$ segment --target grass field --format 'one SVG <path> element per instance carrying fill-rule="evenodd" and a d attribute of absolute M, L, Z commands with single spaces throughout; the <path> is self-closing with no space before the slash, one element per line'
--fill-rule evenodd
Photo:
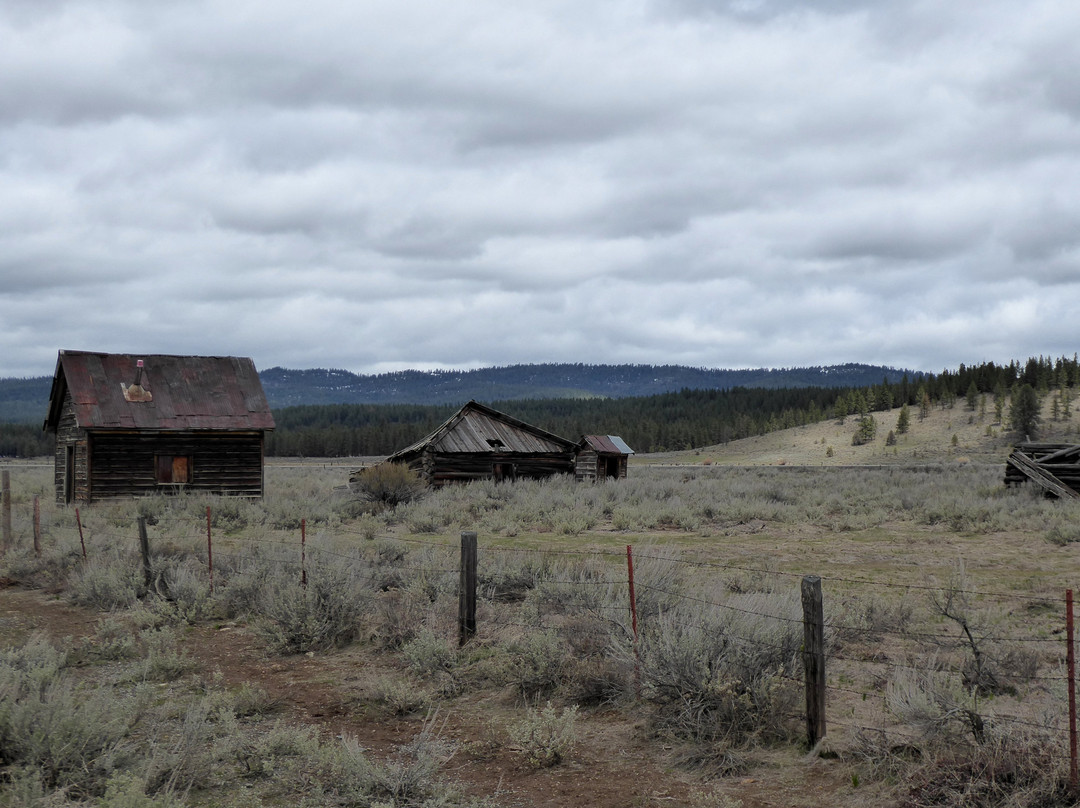
<path fill-rule="evenodd" d="M 879 437 L 871 446 L 851 446 L 852 418 L 688 453 L 635 458 L 627 480 L 595 486 L 559 481 L 447 488 L 390 510 L 357 501 L 344 485 L 354 463 L 272 462 L 262 503 L 190 496 L 99 504 L 79 509 L 88 555 L 83 561 L 73 510 L 54 506 L 50 468 L 12 464 L 14 544 L 0 564 L 4 657 L 0 664 L 0 805 L 583 805 L 1067 805 L 1063 593 L 1079 581 L 1077 506 L 1002 485 L 1007 444 L 996 425 L 961 404 L 933 412 L 888 448 L 883 441 L 897 414 L 879 415 Z M 804 575 L 821 576 L 827 625 L 828 735 L 809 757 L 803 734 L 800 587 Z M 481 548 L 478 635 L 457 648 L 458 536 L 476 530 Z M 146 583 L 135 530 L 136 517 L 146 518 L 153 556 L 150 585 Z M 83 752 L 66 756 L 28 728 L 46 724 Z M 634 639 L 627 581 L 627 544 L 634 555 L 638 636 Z M 30 539 L 33 496 L 41 501 L 42 553 L 35 556 Z M 213 536 L 214 590 L 209 589 L 207 507 Z M 1066 439 L 1073 425 L 1059 421 L 1053 430 Z"/>

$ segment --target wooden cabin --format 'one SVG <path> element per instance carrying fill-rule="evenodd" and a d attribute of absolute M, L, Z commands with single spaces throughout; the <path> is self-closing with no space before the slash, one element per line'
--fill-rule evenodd
<path fill-rule="evenodd" d="M 474 401 L 470 401 L 427 437 L 387 458 L 387 462 L 404 463 L 417 472 L 425 482 L 437 488 L 448 483 L 488 479 L 503 481 L 525 478 L 538 479 L 562 473 L 573 474 L 576 445 L 572 442 Z"/>
<path fill-rule="evenodd" d="M 585 435 L 578 441 L 575 462 L 575 480 L 580 481 L 590 481 L 594 482 L 610 479 L 625 479 L 627 475 L 628 457 L 635 452 L 618 436 L 608 435 Z"/>
<path fill-rule="evenodd" d="M 264 490 L 264 435 L 275 425 L 254 364 L 249 358 L 157 355 L 129 355 L 60 350 L 44 430 L 56 433 L 55 482 L 57 503 L 88 503 L 109 498 L 174 493 L 184 490 L 260 498 Z"/>

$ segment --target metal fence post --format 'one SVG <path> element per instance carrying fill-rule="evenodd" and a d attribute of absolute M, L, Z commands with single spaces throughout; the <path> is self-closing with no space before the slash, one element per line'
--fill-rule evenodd
<path fill-rule="evenodd" d="M 1075 662 L 1074 621 L 1073 592 L 1070 588 L 1066 593 L 1067 674 L 1068 682 L 1069 728 L 1070 754 L 1069 784 L 1070 792 L 1075 796 L 1078 790 L 1078 759 Z"/>

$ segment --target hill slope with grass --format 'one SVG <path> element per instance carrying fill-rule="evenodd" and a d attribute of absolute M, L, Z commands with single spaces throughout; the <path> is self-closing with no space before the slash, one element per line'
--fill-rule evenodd
<path fill-rule="evenodd" d="M 968 463 L 1003 464 L 1018 438 L 1007 429 L 1008 408 L 1004 409 L 1005 425 L 995 418 L 990 395 L 986 397 L 986 408 L 977 398 L 974 409 L 969 408 L 965 398 L 959 398 L 952 407 L 935 406 L 921 419 L 917 408 L 909 407 L 910 425 L 907 434 L 895 434 L 900 408 L 871 414 L 877 425 L 876 438 L 862 445 L 853 445 L 853 438 L 858 427 L 858 416 L 847 416 L 842 423 L 837 418 L 692 450 L 641 455 L 634 459 L 638 463 L 726 465 L 813 466 L 886 465 L 920 463 Z M 1042 428 L 1035 440 L 1050 442 L 1080 443 L 1080 413 L 1053 419 L 1053 402 L 1056 390 L 1042 397 Z M 894 432 L 895 445 L 886 445 L 890 429 Z"/>

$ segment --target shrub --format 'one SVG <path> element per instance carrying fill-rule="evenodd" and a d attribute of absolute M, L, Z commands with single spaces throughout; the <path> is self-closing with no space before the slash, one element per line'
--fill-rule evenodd
<path fill-rule="evenodd" d="M 109 689 L 80 688 L 63 670 L 67 658 L 39 636 L 22 648 L 0 652 L 0 764 L 31 767 L 46 788 L 67 787 L 76 795 L 99 794 L 117 764 L 120 744 L 143 709 L 143 698 L 116 699 Z"/>
<path fill-rule="evenodd" d="M 796 655 L 802 643 L 801 623 L 796 619 L 797 605 L 773 595 L 768 598 L 754 596 L 732 600 L 733 610 L 718 606 L 703 614 L 679 609 L 661 614 L 643 634 L 640 642 L 641 668 L 647 696 L 657 708 L 654 721 L 657 728 L 679 736 L 718 744 L 731 749 L 761 741 L 784 738 L 789 734 L 787 721 L 797 701 L 797 689 L 784 675 L 795 667 Z M 778 599 L 783 613 L 772 618 L 765 613 L 777 608 Z"/>
<path fill-rule="evenodd" d="M 511 645 L 509 649 L 513 660 L 511 674 L 513 681 L 526 701 L 550 694 L 561 683 L 566 657 L 566 650 L 559 641 L 556 635 L 548 631 L 531 633 Z"/>
<path fill-rule="evenodd" d="M 193 702 L 186 709 L 181 726 L 170 744 L 158 744 L 150 761 L 147 777 L 147 790 L 154 793 L 188 792 L 191 788 L 205 786 L 213 769 L 214 758 L 212 748 L 215 732 L 209 712 L 209 700 L 204 698 Z"/>
<path fill-rule="evenodd" d="M 147 654 L 138 667 L 139 678 L 146 681 L 169 682 L 198 669 L 199 664 L 184 651 L 178 649 L 175 632 L 168 628 L 144 630 L 141 635 L 147 649 Z"/>
<path fill-rule="evenodd" d="M 426 628 L 420 631 L 415 638 L 405 644 L 402 650 L 412 669 L 417 673 L 423 675 L 433 675 L 437 673 L 450 671 L 454 666 L 457 656 L 456 651 L 445 638 L 437 636 Z"/>
<path fill-rule="evenodd" d="M 269 579 L 260 596 L 261 609 L 256 628 L 272 652 L 284 654 L 322 650 L 347 644 L 358 636 L 369 593 L 365 592 L 354 570 L 345 565 L 317 564 L 308 577 L 307 587 L 302 588 L 292 575 L 287 578 L 279 576 Z"/>
<path fill-rule="evenodd" d="M 143 573 L 128 554 L 113 553 L 108 556 L 96 555 L 79 568 L 71 581 L 69 596 L 73 602 L 103 610 L 130 608 L 145 591 Z"/>
<path fill-rule="evenodd" d="M 425 487 L 418 475 L 403 464 L 384 462 L 357 472 L 350 476 L 350 488 L 364 500 L 383 503 L 388 506 L 393 507 L 399 504 L 411 502 L 418 497 Z"/>
<path fill-rule="evenodd" d="M 526 717 L 510 727 L 510 736 L 512 741 L 527 757 L 531 765 L 538 768 L 544 768 L 557 765 L 563 761 L 576 745 L 576 722 L 578 709 L 576 705 L 564 708 L 560 715 L 548 701 L 543 709 L 530 709 Z"/>
<path fill-rule="evenodd" d="M 139 654 L 139 645 L 132 624 L 127 620 L 111 615 L 98 622 L 93 639 L 84 641 L 80 650 L 82 657 L 104 661 L 116 661 L 136 658 Z"/>
<path fill-rule="evenodd" d="M 208 573 L 196 559 L 190 558 L 181 563 L 167 565 L 162 574 L 163 589 L 167 594 L 177 619 L 192 624 L 202 621 L 215 614 L 217 610 L 211 598 Z"/>
<path fill-rule="evenodd" d="M 454 791 L 438 781 L 439 766 L 449 755 L 446 744 L 433 735 L 429 722 L 418 736 L 400 750 L 396 756 L 382 763 L 372 762 L 354 737 L 346 736 L 337 744 L 321 748 L 319 755 L 320 779 L 336 804 L 373 806 L 434 806 L 452 804 L 456 801 Z"/>
<path fill-rule="evenodd" d="M 1012 727 L 1007 734 L 995 734 L 984 743 L 940 748 L 924 755 L 919 763 L 902 771 L 902 795 L 897 805 L 901 808 L 915 808 L 932 805 L 944 808 L 966 808 L 970 806 L 1060 806 L 1076 804 L 1068 794 L 1066 764 L 1069 755 L 1049 734 L 1038 729 Z"/>

